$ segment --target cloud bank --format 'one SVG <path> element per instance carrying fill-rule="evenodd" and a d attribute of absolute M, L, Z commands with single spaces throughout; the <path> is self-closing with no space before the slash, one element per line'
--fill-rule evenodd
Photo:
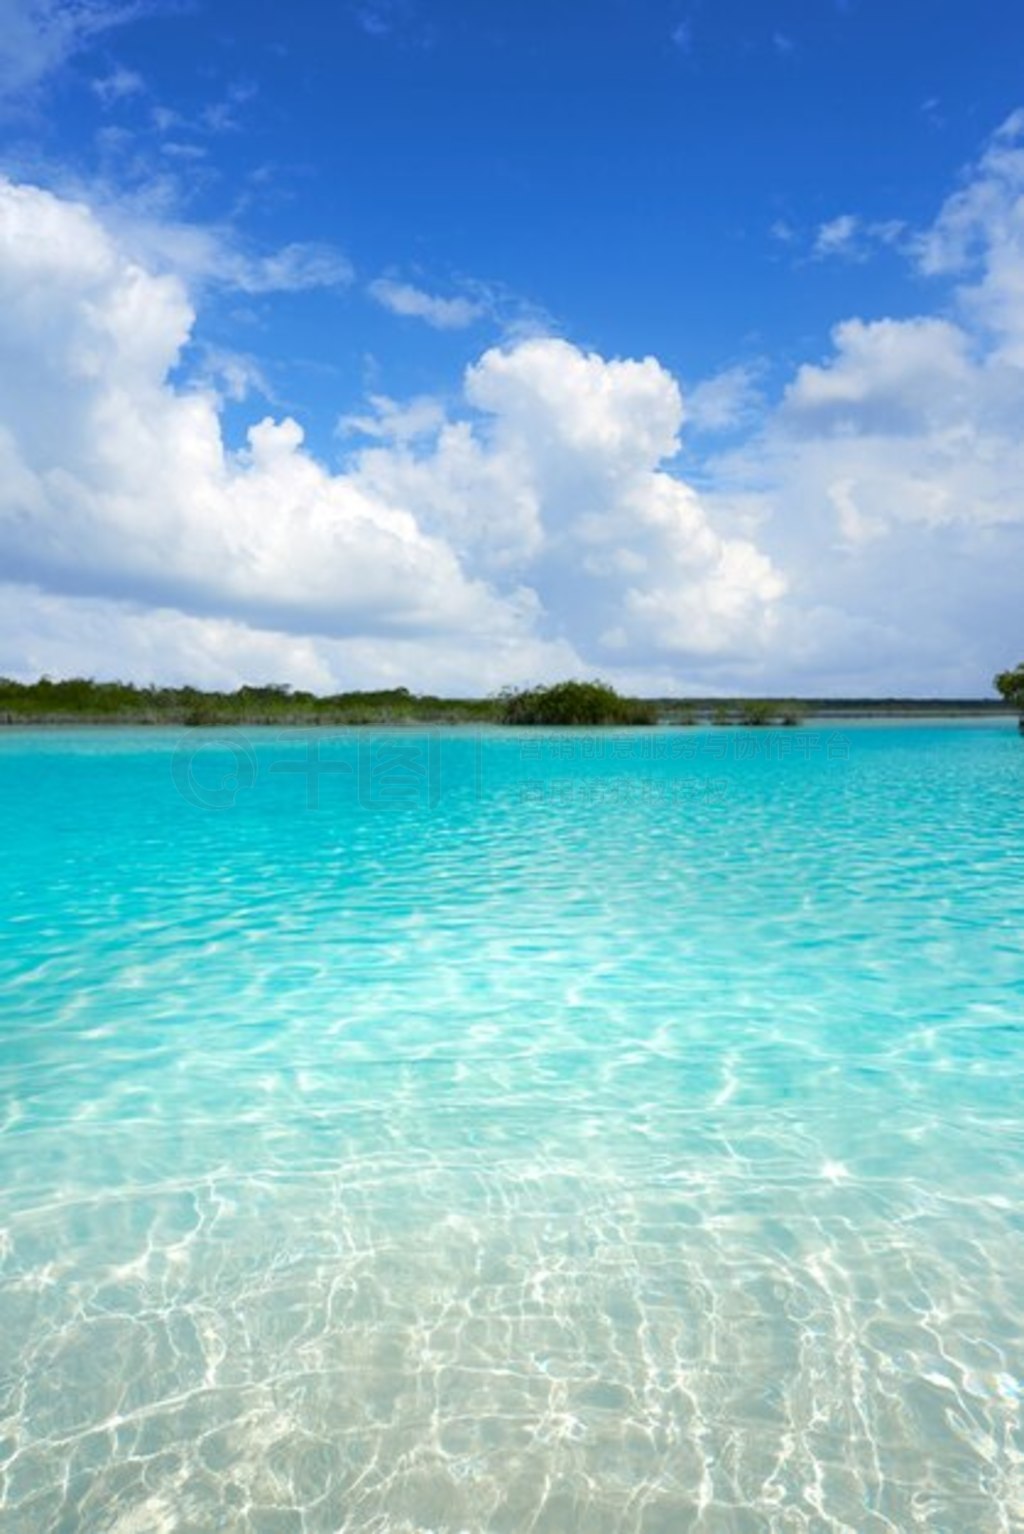
<path fill-rule="evenodd" d="M 136 235 L 90 206 L 33 186 L 0 182 L 0 525 L 0 669 L 19 675 L 72 670 L 159 680 L 288 680 L 318 688 L 390 682 L 478 691 L 509 682 L 589 672 L 645 689 L 977 693 L 1024 645 L 1019 575 L 1024 556 L 1024 112 L 1001 127 L 927 230 L 901 234 L 901 246 L 935 288 L 935 312 L 903 319 L 848 317 L 836 323 L 825 355 L 796 369 L 773 406 L 765 403 L 757 367 L 738 364 L 695 389 L 689 411 L 696 432 L 732 434 L 731 450 L 703 460 L 692 485 L 676 467 L 689 413 L 677 382 L 655 358 L 610 358 L 543 334 L 487 348 L 466 371 L 456 400 L 374 398 L 344 425 L 345 458 L 332 469 L 308 451 L 300 424 L 288 415 L 251 420 L 242 448 L 227 445 L 217 390 L 184 370 L 195 322 L 196 261 L 174 262 L 171 237 L 152 261 Z M 240 291 L 342 283 L 351 275 L 332 252 L 297 247 L 235 276 Z M 457 303 L 424 295 L 415 313 L 437 324 L 462 320 L 422 306 Z"/>

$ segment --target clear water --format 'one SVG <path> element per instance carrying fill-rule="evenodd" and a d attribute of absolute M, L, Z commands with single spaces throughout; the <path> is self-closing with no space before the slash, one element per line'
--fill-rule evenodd
<path fill-rule="evenodd" d="M 977 1534 L 1024 1528 L 1024 747 L 1011 724 L 603 735 L 248 735 L 248 746 L 155 732 L 5 733 L 0 740 L 0 918 L 0 1526 L 5 1534 L 257 1531 L 261 1534 L 573 1534 L 841 1530 Z"/>

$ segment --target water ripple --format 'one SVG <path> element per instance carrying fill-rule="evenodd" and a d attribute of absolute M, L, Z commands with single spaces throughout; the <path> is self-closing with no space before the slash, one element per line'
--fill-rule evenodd
<path fill-rule="evenodd" d="M 1013 730 L 989 727 L 856 729 L 802 754 L 721 731 L 643 737 L 401 736 L 420 772 L 409 793 L 379 804 L 359 769 L 369 738 L 323 731 L 326 748 L 353 761 L 308 809 L 299 775 L 268 770 L 306 744 L 255 731 L 256 785 L 219 813 L 180 797 L 170 774 L 178 739 L 153 731 L 10 736 L 0 740 L 0 801 L 8 814 L 0 889 L 0 1521 L 6 1534 L 208 1534 L 575 1534 L 1010 1531 L 1024 1527 L 1024 950 L 1024 752 Z"/>

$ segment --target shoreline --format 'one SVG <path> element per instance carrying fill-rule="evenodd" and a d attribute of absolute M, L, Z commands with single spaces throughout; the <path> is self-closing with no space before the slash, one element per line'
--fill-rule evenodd
<path fill-rule="evenodd" d="M 550 733 L 559 730 L 628 729 L 631 733 L 653 729 L 689 730 L 712 729 L 802 729 L 818 724 L 855 723 L 974 722 L 1013 721 L 1019 717 L 1015 709 L 996 704 L 959 705 L 938 703 L 895 706 L 869 704 L 810 708 L 796 726 L 773 722 L 766 725 L 752 724 L 738 717 L 720 721 L 709 714 L 683 719 L 667 714 L 648 725 L 625 726 L 607 725 L 508 725 L 497 720 L 436 717 L 384 717 L 377 719 L 258 717 L 192 723 L 183 718 L 121 717 L 84 717 L 76 715 L 0 717 L 0 732 L 34 730 L 85 730 L 106 731 L 120 729 L 171 730 L 201 733 L 248 729 L 296 731 L 444 729 L 464 733 L 469 731 Z"/>

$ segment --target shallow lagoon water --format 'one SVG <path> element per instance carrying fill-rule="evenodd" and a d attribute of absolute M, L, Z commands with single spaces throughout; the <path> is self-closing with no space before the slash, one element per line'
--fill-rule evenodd
<path fill-rule="evenodd" d="M 18 732 L 0 736 L 0 920 L 0 1526 L 5 1534 L 251 1531 L 257 1534 L 659 1534 L 837 1530 L 991 1534 L 1024 1524 L 1024 744 L 1007 724 L 525 734 Z"/>

